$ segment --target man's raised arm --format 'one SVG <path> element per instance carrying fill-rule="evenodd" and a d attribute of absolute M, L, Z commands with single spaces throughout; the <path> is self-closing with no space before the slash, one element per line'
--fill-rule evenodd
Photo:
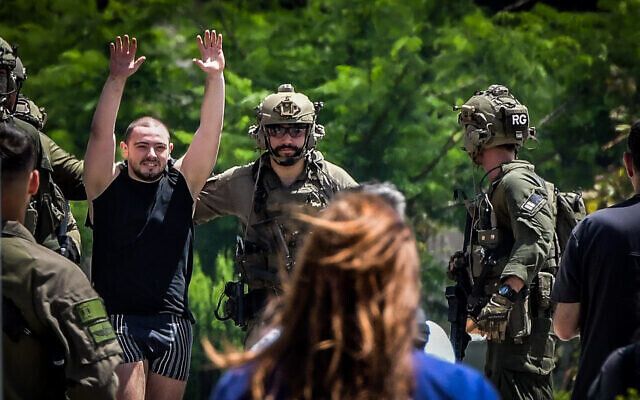
<path fill-rule="evenodd" d="M 137 47 L 137 42 L 135 38 L 129 39 L 128 34 L 123 37 L 117 36 L 115 43 L 110 43 L 110 72 L 102 91 L 98 104 L 95 111 L 91 127 L 91 132 L 85 156 L 84 173 L 84 181 L 88 200 L 91 201 L 100 195 L 109 185 L 117 174 L 115 163 L 116 140 L 114 131 L 116 119 L 127 78 L 135 73 L 144 61 L 146 57 L 135 58 Z"/>
<path fill-rule="evenodd" d="M 201 107 L 200 124 L 185 155 L 177 161 L 175 167 L 180 170 L 185 178 L 194 199 L 195 199 L 209 176 L 216 162 L 223 122 L 225 95 L 225 86 L 223 73 L 225 62 L 222 46 L 222 36 L 214 31 L 205 30 L 204 39 L 198 34 L 197 39 L 198 45 L 201 55 L 201 59 L 193 59 L 194 63 L 206 74 L 205 89 L 203 101 Z"/>

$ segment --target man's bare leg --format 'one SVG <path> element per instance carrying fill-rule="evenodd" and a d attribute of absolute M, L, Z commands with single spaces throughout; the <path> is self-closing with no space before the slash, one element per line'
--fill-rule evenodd
<path fill-rule="evenodd" d="M 116 374 L 119 380 L 119 385 L 117 393 L 117 400 L 144 400 L 145 396 L 146 368 L 146 364 L 142 360 L 137 362 L 120 364 L 116 368 Z"/>
<path fill-rule="evenodd" d="M 183 381 L 167 377 L 150 372 L 148 382 L 147 380 L 146 398 L 150 400 L 171 400 L 182 399 L 186 386 L 187 381 Z"/>

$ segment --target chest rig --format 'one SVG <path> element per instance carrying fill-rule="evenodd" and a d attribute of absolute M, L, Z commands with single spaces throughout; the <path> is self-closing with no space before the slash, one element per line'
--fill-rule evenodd
<path fill-rule="evenodd" d="M 336 183 L 330 176 L 323 161 L 312 151 L 305 156 L 305 175 L 301 176 L 290 187 L 283 187 L 277 175 L 269 166 L 269 154 L 264 154 L 253 164 L 252 171 L 255 183 L 250 215 L 242 237 L 237 236 L 236 263 L 239 280 L 234 282 L 227 282 L 224 291 L 219 298 L 214 315 L 220 320 L 232 319 L 236 324 L 246 330 L 247 325 L 264 307 L 269 296 L 280 295 L 281 285 L 279 274 L 282 268 L 288 273 L 294 268 L 296 251 L 306 233 L 305 227 L 293 218 L 293 214 L 298 211 L 324 208 L 338 188 Z M 223 314 L 219 311 L 225 298 Z"/>
<path fill-rule="evenodd" d="M 470 315 L 477 316 L 492 294 L 496 293 L 501 283 L 501 276 L 509 260 L 515 241 L 515 233 L 510 221 L 509 212 L 506 207 L 505 190 L 501 183 L 507 174 L 520 173 L 536 181 L 538 188 L 530 195 L 517 212 L 522 212 L 531 209 L 533 214 L 545 206 L 546 202 L 537 190 L 546 192 L 546 186 L 543 180 L 525 166 L 511 166 L 503 169 L 501 178 L 492 183 L 488 192 L 478 195 L 472 205 L 473 227 L 471 269 L 474 284 L 469 299 L 468 307 Z M 553 248 L 543 265 L 531 282 L 521 290 L 519 300 L 514 303 L 507 327 L 508 340 L 514 343 L 521 343 L 531 332 L 533 318 L 549 318 L 553 311 L 550 298 L 550 293 L 554 277 L 548 270 L 553 257 Z"/>
<path fill-rule="evenodd" d="M 269 155 L 264 155 L 253 164 L 252 171 L 256 183 L 253 195 L 253 216 L 249 221 L 243 240 L 238 240 L 237 259 L 241 279 L 250 287 L 268 287 L 279 290 L 280 286 L 278 272 L 282 267 L 288 272 L 294 267 L 296 251 L 300 244 L 305 232 L 305 227 L 293 218 L 293 214 L 311 209 L 319 210 L 325 207 L 337 189 L 335 182 L 330 178 L 323 161 L 318 159 L 312 151 L 305 158 L 306 163 L 304 176 L 299 177 L 290 187 L 284 187 L 275 173 L 268 165 Z"/>

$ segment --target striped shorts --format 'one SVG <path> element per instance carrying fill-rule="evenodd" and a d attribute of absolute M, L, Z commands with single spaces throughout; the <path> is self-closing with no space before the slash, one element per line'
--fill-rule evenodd
<path fill-rule="evenodd" d="M 193 336 L 191 322 L 187 319 L 171 314 L 160 314 L 148 316 L 134 315 L 112 314 L 110 318 L 119 343 L 123 350 L 123 363 L 129 363 L 147 360 L 151 372 L 167 377 L 183 381 L 187 380 L 189 371 Z"/>

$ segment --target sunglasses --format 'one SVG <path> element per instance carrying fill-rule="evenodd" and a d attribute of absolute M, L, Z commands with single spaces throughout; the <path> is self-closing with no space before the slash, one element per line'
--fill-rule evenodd
<path fill-rule="evenodd" d="M 307 134 L 309 128 L 308 125 L 302 124 L 297 125 L 288 126 L 278 125 L 270 125 L 265 127 L 267 134 L 271 137 L 279 138 L 283 138 L 287 134 L 292 138 L 297 138 Z"/>

